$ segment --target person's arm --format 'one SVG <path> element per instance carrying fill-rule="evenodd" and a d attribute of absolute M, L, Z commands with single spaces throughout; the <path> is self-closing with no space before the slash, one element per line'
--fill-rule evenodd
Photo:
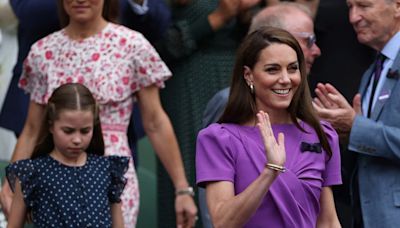
<path fill-rule="evenodd" d="M 112 228 L 122 228 L 124 227 L 124 223 L 122 214 L 121 203 L 112 203 L 111 206 L 112 225 Z"/>
<path fill-rule="evenodd" d="M 201 15 L 194 21 L 189 21 L 184 18 L 180 18 L 169 25 L 167 30 L 162 38 L 157 42 L 153 44 L 165 62 L 170 63 L 174 63 L 174 61 L 181 59 L 190 55 L 197 50 L 199 46 L 198 44 L 205 40 L 209 39 L 216 32 L 225 26 L 229 22 L 238 15 L 239 12 L 240 0 L 220 0 L 217 8 L 208 14 Z"/>
<path fill-rule="evenodd" d="M 12 162 L 19 160 L 30 158 L 34 148 L 44 115 L 44 106 L 37 103 L 31 101 L 29 106 L 27 119 L 24 126 L 23 130 L 18 140 L 13 153 L 11 161 Z M 2 206 L 2 209 L 5 215 L 8 216 L 10 211 L 12 199 L 13 195 L 7 180 L 5 180 L 0 193 L 0 202 Z"/>
<path fill-rule="evenodd" d="M 44 116 L 45 110 L 45 106 L 37 103 L 32 100 L 29 104 L 28 112 L 26 121 L 23 129 L 15 147 L 11 161 L 12 162 L 19 160 L 26 159 L 30 158 L 37 140 L 37 138 Z"/>
<path fill-rule="evenodd" d="M 11 210 L 8 220 L 7 228 L 22 228 L 24 225 L 27 209 L 24 201 L 20 183 L 18 182 L 20 181 L 16 181 L 15 186 L 16 184 L 15 192 L 12 203 Z"/>
<path fill-rule="evenodd" d="M 162 107 L 159 96 L 159 89 L 154 85 L 150 85 L 150 86 L 142 88 L 137 94 L 144 129 L 154 149 L 166 170 L 171 178 L 176 190 L 181 190 L 190 187 L 186 178 L 181 156 L 177 141 L 171 124 L 169 119 Z M 177 195 L 175 201 L 175 207 L 177 215 L 177 224 L 185 225 L 185 227 L 194 225 L 197 209 L 191 195 Z M 184 224 L 185 221 L 188 224 Z"/>
<path fill-rule="evenodd" d="M 318 97 L 314 101 L 314 105 L 315 109 L 321 118 L 326 119 L 338 131 L 339 135 L 344 135 L 348 138 L 349 142 L 348 148 L 353 151 L 367 155 L 389 159 L 393 161 L 400 162 L 400 138 L 397 136 L 400 135 L 400 128 L 386 125 L 381 122 L 377 122 L 361 115 L 361 97 L 358 93 L 353 100 L 353 106 L 349 105 L 344 97 L 336 88 L 329 84 L 323 84 L 319 83 L 317 86 L 316 93 Z"/>
<path fill-rule="evenodd" d="M 332 191 L 330 187 L 323 187 L 321 192 L 320 199 L 320 212 L 317 221 L 317 228 L 340 228 L 341 226 L 339 221 L 337 215 L 335 207 L 333 195 Z"/>
<path fill-rule="evenodd" d="M 232 182 L 224 181 L 211 182 L 206 185 L 206 195 L 208 208 L 210 213 L 212 222 L 215 228 L 224 227 L 242 227 L 255 212 L 257 210 L 268 191 L 270 186 L 278 175 L 277 171 L 275 171 L 265 168 L 257 179 L 250 184 L 245 190 L 237 195 L 234 192 L 234 186 Z"/>
<path fill-rule="evenodd" d="M 227 181 L 222 181 L 208 182 L 206 185 L 206 195 L 208 207 L 210 212 L 214 227 L 242 227 L 255 212 L 258 208 L 273 182 L 280 172 L 275 169 L 271 169 L 270 164 L 280 167 L 283 167 L 286 160 L 286 154 L 284 144 L 284 135 L 281 133 L 278 134 L 278 141 L 275 139 L 270 122 L 268 114 L 261 111 L 257 114 L 258 121 L 257 125 L 260 130 L 268 163 L 257 178 L 243 191 L 235 196 L 234 183 Z"/>

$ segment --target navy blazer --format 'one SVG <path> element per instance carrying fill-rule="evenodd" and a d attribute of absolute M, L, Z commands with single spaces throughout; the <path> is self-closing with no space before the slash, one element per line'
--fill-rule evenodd
<path fill-rule="evenodd" d="M 398 53 L 379 95 L 370 118 L 359 115 L 356 116 L 350 134 L 349 145 L 349 149 L 357 153 L 358 167 L 358 177 L 361 209 L 362 209 L 364 228 L 375 227 L 395 228 L 400 227 L 400 114 L 400 84 L 399 80 L 400 62 L 400 53 Z M 364 97 L 368 83 L 372 74 L 373 66 L 372 64 L 364 74 L 359 89 L 360 94 Z"/>

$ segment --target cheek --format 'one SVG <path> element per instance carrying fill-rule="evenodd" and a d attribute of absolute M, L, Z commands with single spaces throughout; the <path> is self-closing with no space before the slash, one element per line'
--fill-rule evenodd
<path fill-rule="evenodd" d="M 63 3 L 63 7 L 65 11 L 69 14 L 71 6 L 70 8 L 70 4 L 71 5 L 70 1 L 66 1 L 64 0 Z"/>
<path fill-rule="evenodd" d="M 53 138 L 54 144 L 58 146 L 59 147 L 64 147 L 64 145 L 66 145 L 69 140 L 68 136 L 64 134 L 60 134 L 59 132 L 55 132 L 53 135 Z"/>
<path fill-rule="evenodd" d="M 85 141 L 88 143 L 90 143 L 91 140 L 93 135 L 93 132 L 90 133 L 86 135 L 85 136 Z"/>
<path fill-rule="evenodd" d="M 301 77 L 300 73 L 295 75 L 294 75 L 291 80 L 292 84 L 292 87 L 296 87 L 295 88 L 299 87 L 299 86 L 301 82 Z"/>
<path fill-rule="evenodd" d="M 97 8 L 101 9 L 102 10 L 104 6 L 104 1 L 102 0 L 92 0 L 91 3 L 91 4 Z"/>

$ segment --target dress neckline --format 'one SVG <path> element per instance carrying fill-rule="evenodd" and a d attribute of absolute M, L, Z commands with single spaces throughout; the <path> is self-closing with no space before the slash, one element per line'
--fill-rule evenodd
<path fill-rule="evenodd" d="M 68 165 L 56 159 L 49 154 L 49 155 L 46 156 L 52 161 L 58 164 L 63 167 L 72 168 L 76 169 L 83 168 L 88 164 L 90 159 L 89 158 L 90 156 L 91 155 L 86 153 L 86 159 L 83 165 L 78 165 L 74 166 L 72 165 Z"/>
<path fill-rule="evenodd" d="M 98 32 L 91 35 L 85 38 L 81 39 L 72 39 L 67 33 L 65 28 L 64 27 L 61 31 L 61 34 L 70 42 L 79 44 L 88 42 L 94 39 L 100 37 L 100 39 L 102 35 L 105 34 L 108 29 L 111 25 L 112 24 L 111 22 L 107 22 L 107 24 L 99 31 Z"/>

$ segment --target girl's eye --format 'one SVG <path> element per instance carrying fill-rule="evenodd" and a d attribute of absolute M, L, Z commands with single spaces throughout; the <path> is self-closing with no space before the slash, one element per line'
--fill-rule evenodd
<path fill-rule="evenodd" d="M 81 133 L 84 134 L 88 134 L 91 130 L 91 128 L 85 128 L 81 130 Z"/>
<path fill-rule="evenodd" d="M 74 130 L 69 128 L 64 128 L 63 130 L 65 134 L 69 134 L 73 133 Z"/>

